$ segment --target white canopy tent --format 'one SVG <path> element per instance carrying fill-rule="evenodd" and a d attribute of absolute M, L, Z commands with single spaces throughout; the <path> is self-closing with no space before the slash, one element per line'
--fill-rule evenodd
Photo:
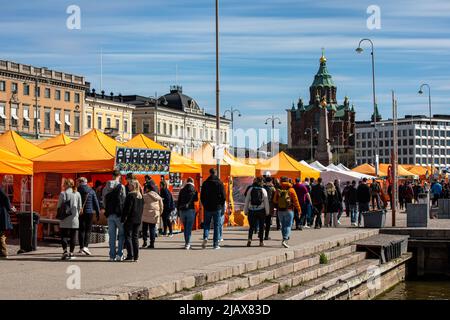
<path fill-rule="evenodd" d="M 348 181 L 356 180 L 356 181 L 360 180 L 364 178 L 371 179 L 375 177 L 351 171 L 346 171 L 333 164 L 330 164 L 326 169 L 326 171 L 321 172 L 321 176 L 322 178 L 324 183 L 333 182 L 338 179 L 341 183 Z"/>
<path fill-rule="evenodd" d="M 328 169 L 318 161 L 315 161 L 308 165 L 315 169 L 321 171 L 327 171 Z"/>
<path fill-rule="evenodd" d="M 303 160 L 302 159 L 299 163 L 308 167 L 315 170 L 319 170 L 318 169 L 312 166 L 305 161 Z"/>
<path fill-rule="evenodd" d="M 336 166 L 336 167 L 340 168 L 341 170 L 348 171 L 352 171 L 350 169 L 345 166 L 341 163 Z"/>

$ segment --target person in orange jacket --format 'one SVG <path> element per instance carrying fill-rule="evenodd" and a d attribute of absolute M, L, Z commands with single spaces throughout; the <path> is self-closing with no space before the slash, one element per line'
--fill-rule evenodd
<path fill-rule="evenodd" d="M 301 214 L 301 207 L 299 203 L 298 198 L 295 191 L 292 186 L 287 177 L 282 177 L 281 180 L 280 187 L 276 190 L 273 201 L 277 209 L 279 219 L 281 223 L 281 230 L 283 238 L 282 247 L 289 248 L 288 242 L 290 235 L 292 225 L 294 216 L 294 209 L 298 210 L 299 214 Z"/>

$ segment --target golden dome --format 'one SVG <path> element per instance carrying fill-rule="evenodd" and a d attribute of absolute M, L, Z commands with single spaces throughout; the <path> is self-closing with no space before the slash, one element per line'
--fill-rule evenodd
<path fill-rule="evenodd" d="M 321 64 L 322 63 L 326 63 L 327 61 L 326 56 L 325 58 L 324 51 L 326 49 L 322 48 L 322 55 L 320 59 Z"/>

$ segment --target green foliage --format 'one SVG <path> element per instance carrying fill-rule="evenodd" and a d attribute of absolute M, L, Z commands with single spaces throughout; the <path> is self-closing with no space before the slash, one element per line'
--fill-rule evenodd
<path fill-rule="evenodd" d="M 203 300 L 203 297 L 202 293 L 198 293 L 194 295 L 193 300 Z"/>
<path fill-rule="evenodd" d="M 328 259 L 326 255 L 324 254 L 326 253 L 321 253 L 320 256 L 320 264 L 326 264 L 328 263 Z"/>

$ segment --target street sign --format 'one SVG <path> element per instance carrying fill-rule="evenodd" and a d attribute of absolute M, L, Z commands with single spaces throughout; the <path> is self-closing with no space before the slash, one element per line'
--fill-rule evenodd
<path fill-rule="evenodd" d="M 224 157 L 225 147 L 220 145 L 221 146 L 215 146 L 214 151 L 214 158 L 217 160 L 223 160 Z"/>

